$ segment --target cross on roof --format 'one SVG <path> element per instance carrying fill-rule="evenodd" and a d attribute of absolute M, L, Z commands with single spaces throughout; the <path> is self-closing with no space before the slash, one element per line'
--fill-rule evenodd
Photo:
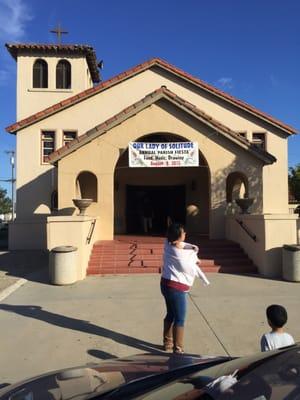
<path fill-rule="evenodd" d="M 61 44 L 61 40 L 62 34 L 66 34 L 69 32 L 67 31 L 62 30 L 61 25 L 60 27 L 60 23 L 58 23 L 58 26 L 54 29 L 49 32 L 54 33 L 57 35 L 58 44 Z"/>

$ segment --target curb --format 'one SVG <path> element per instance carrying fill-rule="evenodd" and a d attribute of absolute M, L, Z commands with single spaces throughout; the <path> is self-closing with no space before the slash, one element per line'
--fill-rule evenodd
<path fill-rule="evenodd" d="M 5 289 L 0 293 L 0 301 L 4 300 L 7 297 L 15 291 L 20 287 L 24 285 L 27 281 L 27 279 L 21 278 L 14 283 Z"/>

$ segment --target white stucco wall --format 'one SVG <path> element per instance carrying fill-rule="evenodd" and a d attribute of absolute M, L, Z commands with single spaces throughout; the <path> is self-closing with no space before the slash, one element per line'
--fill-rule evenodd
<path fill-rule="evenodd" d="M 89 212 L 100 216 L 101 224 L 101 239 L 112 239 L 113 231 L 114 204 L 113 197 L 114 169 L 119 157 L 119 148 L 126 148 L 129 141 L 137 140 L 142 136 L 158 132 L 178 135 L 190 141 L 197 142 L 200 150 L 207 162 L 211 178 L 210 212 L 209 219 L 210 227 L 209 231 L 212 238 L 221 238 L 225 236 L 226 189 L 226 178 L 230 172 L 238 171 L 242 172 L 249 177 L 249 193 L 251 197 L 255 197 L 254 212 L 262 212 L 262 162 L 237 145 L 229 141 L 220 135 L 212 135 L 210 130 L 202 124 L 178 110 L 163 101 L 152 105 L 76 151 L 59 161 L 58 174 L 59 208 L 68 208 L 72 206 L 72 198 L 75 194 L 75 183 L 77 175 L 82 171 L 87 170 L 95 174 L 98 180 L 98 201 L 90 207 Z M 159 174 L 157 170 L 153 172 L 159 181 L 159 176 L 164 174 L 163 168 Z M 172 171 L 176 175 L 176 168 Z"/>
<path fill-rule="evenodd" d="M 17 136 L 17 187 L 19 191 L 18 198 L 18 210 L 19 216 L 32 214 L 32 207 L 27 208 L 30 203 L 30 193 L 27 197 L 27 190 L 19 190 L 32 181 L 36 181 L 36 193 L 45 191 L 44 199 L 39 199 L 49 205 L 49 196 L 52 179 L 49 170 L 53 167 L 41 164 L 41 148 L 40 137 L 42 129 L 50 129 L 56 131 L 57 148 L 61 146 L 62 140 L 62 130 L 67 129 L 78 130 L 78 135 L 82 134 L 126 107 L 139 100 L 150 92 L 164 85 L 180 96 L 186 99 L 234 130 L 239 131 L 247 131 L 250 139 L 252 132 L 265 132 L 267 136 L 267 148 L 277 159 L 277 163 L 264 168 L 263 203 L 263 212 L 286 213 L 288 209 L 287 196 L 287 141 L 268 126 L 268 132 L 264 123 L 243 116 L 231 107 L 225 107 L 209 98 L 196 89 L 176 78 L 172 78 L 167 74 L 162 75 L 155 70 L 148 70 L 129 79 L 84 101 L 45 119 L 20 131 Z M 280 191 L 277 189 L 280 180 Z M 22 194 L 23 191 L 26 195 L 24 198 Z"/>
<path fill-rule="evenodd" d="M 17 121 L 29 116 L 67 98 L 93 86 L 88 65 L 84 56 L 68 55 L 67 57 L 61 56 L 47 56 L 37 53 L 35 56 L 22 54 L 18 56 L 17 61 Z M 71 89 L 56 89 L 56 66 L 57 62 L 64 59 L 71 63 Z M 38 58 L 46 61 L 48 65 L 48 88 L 33 88 L 33 67 L 34 63 Z"/>
<path fill-rule="evenodd" d="M 282 248 L 284 244 L 293 244 L 297 243 L 297 216 L 293 215 L 269 214 L 263 215 L 239 215 L 226 217 L 226 238 L 240 244 L 249 257 L 258 268 L 259 273 L 267 277 L 278 278 L 282 278 Z M 247 230 L 256 236 L 256 242 L 239 226 L 236 220 L 242 221 Z"/>

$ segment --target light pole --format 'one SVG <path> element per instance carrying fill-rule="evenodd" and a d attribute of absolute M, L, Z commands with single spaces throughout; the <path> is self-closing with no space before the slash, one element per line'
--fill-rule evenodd
<path fill-rule="evenodd" d="M 15 151 L 11 150 L 9 151 L 5 151 L 5 153 L 10 155 L 11 173 L 11 179 L 8 179 L 7 182 L 11 182 L 11 190 L 12 208 L 12 217 L 11 219 L 13 222 L 15 213 L 14 187 L 15 180 L 14 176 L 15 160 Z"/>

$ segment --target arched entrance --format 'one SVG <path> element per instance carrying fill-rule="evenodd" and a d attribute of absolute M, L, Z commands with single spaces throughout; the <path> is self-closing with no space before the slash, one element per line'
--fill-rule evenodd
<path fill-rule="evenodd" d="M 130 168 L 128 160 L 128 148 L 120 151 L 120 156 L 114 171 L 114 234 L 147 234 L 160 235 L 164 234 L 168 223 L 172 220 L 184 223 L 188 232 L 192 234 L 209 235 L 210 182 L 210 175 L 208 165 L 203 155 L 199 152 L 199 167 L 153 168 Z M 173 134 L 166 134 L 156 133 L 141 137 L 137 141 L 143 142 L 182 142 L 188 140 Z"/>

